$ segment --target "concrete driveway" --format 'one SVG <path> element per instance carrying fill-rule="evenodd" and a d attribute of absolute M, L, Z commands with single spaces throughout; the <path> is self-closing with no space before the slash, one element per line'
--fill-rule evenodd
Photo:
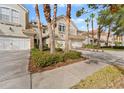
<path fill-rule="evenodd" d="M 107 51 L 106 49 L 105 53 L 106 52 L 113 55 L 118 57 L 124 59 L 124 50 L 120 51 L 122 50 L 118 51 Z"/>
<path fill-rule="evenodd" d="M 19 89 L 26 88 L 30 88 L 30 75 L 27 69 L 28 69 L 28 67 L 30 52 L 28 51 L 16 51 L 12 50 L 14 51 L 0 51 L 0 88 L 10 88 Z"/>
<path fill-rule="evenodd" d="M 123 54 L 124 56 L 124 51 L 112 51 L 98 52 L 87 51 L 81 50 L 76 50 L 82 52 L 83 55 L 89 57 L 89 58 L 98 59 L 98 60 L 108 64 L 111 64 L 119 66 L 123 66 L 124 68 L 124 61 Z"/>

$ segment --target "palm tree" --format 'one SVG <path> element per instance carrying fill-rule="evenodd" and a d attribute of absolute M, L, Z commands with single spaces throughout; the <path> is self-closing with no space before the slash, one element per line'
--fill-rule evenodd
<path fill-rule="evenodd" d="M 100 21 L 102 21 L 101 24 L 102 25 L 106 28 L 108 28 L 108 33 L 106 43 L 107 47 L 108 45 L 109 40 L 111 29 L 111 28 L 113 21 L 113 17 L 109 9 L 104 9 L 106 10 L 101 10 L 99 14 L 100 14 L 100 15 L 103 20 Z M 104 16 L 104 20 L 103 18 Z"/>
<path fill-rule="evenodd" d="M 89 43 L 89 23 L 90 21 L 88 17 L 85 21 L 87 25 L 87 31 L 88 41 L 88 45 Z"/>
<path fill-rule="evenodd" d="M 56 23 L 57 11 L 57 4 L 54 4 L 54 10 L 53 23 L 53 41 L 54 47 L 53 45 L 54 49 L 55 49 L 55 33 Z M 55 50 L 54 50 L 54 51 L 55 51 Z"/>
<path fill-rule="evenodd" d="M 71 4 L 67 4 L 66 17 L 66 26 L 65 39 L 65 52 L 68 52 L 69 50 L 69 35 L 70 29 L 70 25 L 71 11 Z"/>
<path fill-rule="evenodd" d="M 93 41 L 92 42 L 92 46 L 94 43 L 94 20 L 95 14 L 92 13 L 90 16 L 91 17 L 92 29 L 92 37 Z"/>
<path fill-rule="evenodd" d="M 48 25 L 48 29 L 50 38 L 49 37 L 50 45 L 50 52 L 52 55 L 55 51 L 54 37 L 52 29 L 51 18 L 51 9 L 49 4 L 44 4 L 43 6 L 44 10 L 44 14 L 47 22 L 48 23 L 47 27 Z"/>
<path fill-rule="evenodd" d="M 41 52 L 43 49 L 42 34 L 42 25 L 40 21 L 40 16 L 39 11 L 38 4 L 35 5 L 35 10 L 36 14 L 37 22 L 39 33 L 39 48 Z"/>

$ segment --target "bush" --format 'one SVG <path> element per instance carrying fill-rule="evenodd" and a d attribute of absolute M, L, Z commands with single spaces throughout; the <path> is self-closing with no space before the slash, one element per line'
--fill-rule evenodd
<path fill-rule="evenodd" d="M 64 54 L 64 58 L 65 60 L 70 59 L 77 59 L 81 57 L 81 52 L 74 51 L 70 51 Z"/>
<path fill-rule="evenodd" d="M 64 59 L 63 55 L 58 53 L 54 54 L 53 55 L 48 52 L 32 51 L 32 61 L 35 62 L 36 66 L 41 67 L 45 67 L 59 62 L 63 62 L 64 60 Z"/>
<path fill-rule="evenodd" d="M 49 66 L 53 64 L 55 64 L 59 62 L 63 62 L 69 59 L 77 59 L 81 57 L 81 53 L 79 52 L 74 51 L 70 51 L 67 53 L 58 52 L 54 54 L 50 54 L 48 51 L 42 52 L 36 49 L 33 49 L 31 53 L 32 57 L 31 57 L 33 62 L 37 65 L 35 66 L 41 67 L 45 67 Z"/>
<path fill-rule="evenodd" d="M 45 51 L 49 51 L 50 49 L 46 43 L 43 47 L 44 52 Z"/>
<path fill-rule="evenodd" d="M 121 42 L 116 42 L 118 41 L 114 42 L 115 44 L 115 46 L 119 46 L 123 43 Z"/>
<path fill-rule="evenodd" d="M 124 49 L 124 46 L 104 46 L 100 48 L 107 48 L 118 49 Z"/>
<path fill-rule="evenodd" d="M 87 48 L 97 48 L 97 45 L 88 44 L 83 47 Z"/>
<path fill-rule="evenodd" d="M 59 51 L 63 51 L 63 49 L 61 48 L 56 48 L 56 51 L 61 52 Z"/>

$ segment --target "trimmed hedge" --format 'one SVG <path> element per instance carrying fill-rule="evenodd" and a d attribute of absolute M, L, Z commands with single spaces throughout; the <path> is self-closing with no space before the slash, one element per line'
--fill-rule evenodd
<path fill-rule="evenodd" d="M 61 52 L 59 51 L 63 51 L 63 49 L 61 48 L 56 48 L 56 51 Z"/>
<path fill-rule="evenodd" d="M 34 62 L 36 66 L 41 67 L 45 67 L 49 66 L 53 64 L 55 64 L 59 62 L 64 62 L 69 59 L 77 59 L 81 58 L 81 53 L 79 52 L 74 51 L 70 51 L 67 53 L 58 52 L 54 54 L 51 54 L 47 51 L 48 52 L 44 51 L 46 52 L 42 52 L 36 49 L 33 49 L 31 53 L 31 58 L 33 62 Z"/>
<path fill-rule="evenodd" d="M 64 54 L 64 58 L 65 60 L 72 59 L 77 59 L 81 57 L 81 52 L 74 51 L 70 51 Z"/>
<path fill-rule="evenodd" d="M 124 49 L 124 46 L 104 46 L 100 48 L 108 48 L 119 49 Z"/>
<path fill-rule="evenodd" d="M 96 45 L 88 44 L 83 47 L 85 48 L 97 48 L 99 46 Z"/>

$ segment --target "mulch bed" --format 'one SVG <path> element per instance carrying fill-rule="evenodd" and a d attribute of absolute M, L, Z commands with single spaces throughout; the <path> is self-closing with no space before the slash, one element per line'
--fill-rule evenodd
<path fill-rule="evenodd" d="M 63 66 L 75 63 L 88 59 L 88 58 L 83 57 L 79 59 L 69 60 L 68 60 L 64 62 L 60 62 L 56 64 L 50 65 L 52 66 L 44 67 L 35 67 L 37 66 L 33 63 L 35 62 L 32 62 L 31 58 L 30 60 L 28 70 L 30 73 L 42 72 L 45 71 L 50 70 Z"/>

